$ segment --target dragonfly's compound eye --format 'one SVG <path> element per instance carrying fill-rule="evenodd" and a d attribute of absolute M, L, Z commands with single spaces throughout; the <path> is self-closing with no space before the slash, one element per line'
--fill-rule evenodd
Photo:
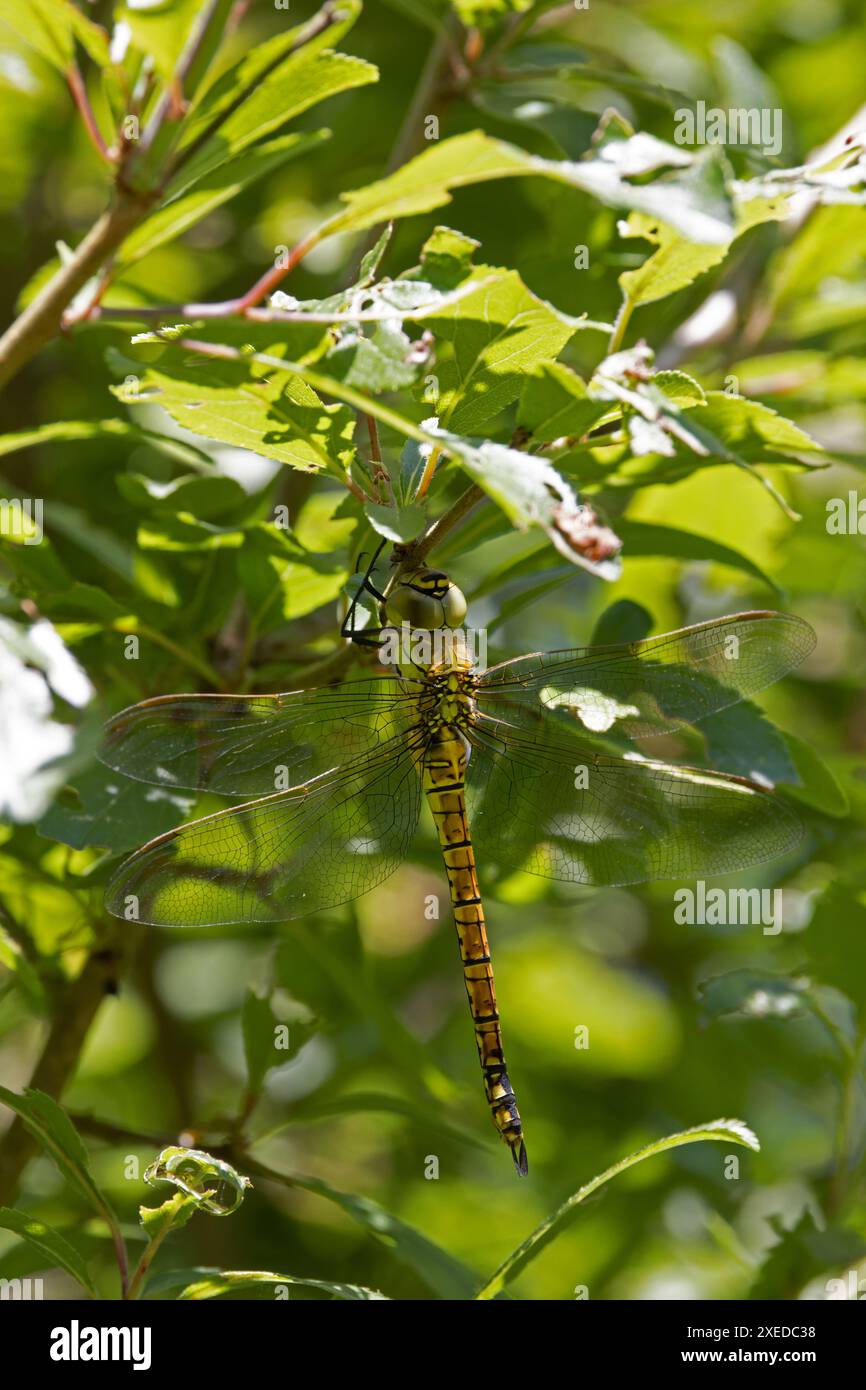
<path fill-rule="evenodd" d="M 444 617 L 441 603 L 431 595 L 418 592 L 408 585 L 399 585 L 388 599 L 388 613 L 395 618 L 409 623 L 413 628 L 426 629 L 435 629 L 444 625 Z"/>
<path fill-rule="evenodd" d="M 389 613 L 417 628 L 432 629 L 458 626 L 465 615 L 467 607 L 464 595 L 443 573 L 436 571 L 423 571 L 408 577 L 398 584 L 388 600 Z"/>
<path fill-rule="evenodd" d="M 467 601 L 462 591 L 454 583 L 449 583 L 449 587 L 442 601 L 443 610 L 445 615 L 445 621 L 447 626 L 454 628 L 461 624 L 466 614 L 467 608 Z"/>

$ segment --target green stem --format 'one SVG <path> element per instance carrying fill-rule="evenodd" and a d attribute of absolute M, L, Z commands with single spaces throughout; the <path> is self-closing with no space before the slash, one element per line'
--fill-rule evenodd
<path fill-rule="evenodd" d="M 851 1131 L 854 1112 L 854 1102 L 860 1076 L 860 1057 L 864 1040 L 864 1034 L 859 1032 L 854 1048 L 849 1047 L 847 1057 L 848 1063 L 842 1085 L 836 1130 L 834 1171 L 828 1192 L 827 1205 L 828 1216 L 832 1217 L 840 1210 L 847 1194 L 849 1179 L 849 1162 Z"/>
<path fill-rule="evenodd" d="M 608 347 L 608 355 L 612 355 L 620 349 L 633 312 L 636 306 L 634 302 L 628 295 L 624 295 L 621 306 L 614 324 Z"/>
<path fill-rule="evenodd" d="M 435 521 L 418 541 L 407 549 L 404 561 L 404 568 L 416 566 L 429 555 L 468 514 L 473 508 L 485 499 L 487 495 L 479 485 L 473 484 L 457 498 L 452 506 Z"/>
<path fill-rule="evenodd" d="M 172 1228 L 171 1224 L 166 1222 L 157 1234 L 151 1238 L 141 1258 L 129 1283 L 125 1298 L 131 1301 L 138 1297 L 144 1279 L 149 1270 L 155 1256 L 162 1243 Z"/>

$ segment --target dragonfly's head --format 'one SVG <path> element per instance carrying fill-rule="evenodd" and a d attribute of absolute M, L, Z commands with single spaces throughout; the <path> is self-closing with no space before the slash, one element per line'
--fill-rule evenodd
<path fill-rule="evenodd" d="M 459 627 L 467 611 L 467 602 L 461 590 L 441 571 L 422 569 L 402 576 L 387 598 L 387 619 L 397 625 L 405 621 L 413 628 L 430 630 Z"/>

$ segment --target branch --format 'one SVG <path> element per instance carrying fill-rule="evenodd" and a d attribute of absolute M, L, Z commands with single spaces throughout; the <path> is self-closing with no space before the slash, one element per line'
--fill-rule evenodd
<path fill-rule="evenodd" d="M 93 951 L 78 978 L 65 984 L 57 994 L 52 1023 L 41 1054 L 29 1082 L 30 1086 L 58 1099 L 77 1067 L 81 1049 L 96 1013 L 108 990 L 115 982 L 123 961 L 119 951 L 111 948 L 116 938 L 110 927 L 106 941 L 109 947 Z M 17 1116 L 0 1145 L 0 1205 L 14 1204 L 21 1174 L 38 1148 L 38 1143 Z M 124 931 L 123 949 L 131 949 L 134 943 L 129 923 L 123 923 Z"/>
<path fill-rule="evenodd" d="M 97 221 L 69 259 L 56 273 L 0 339 L 0 387 L 8 381 L 60 332 L 64 312 L 77 294 L 149 211 L 152 199 L 125 191 Z"/>
<path fill-rule="evenodd" d="M 110 320 L 119 321 L 174 322 L 238 318 L 257 323 L 289 323 L 330 325 L 334 324 L 366 322 L 377 323 L 384 321 L 382 313 L 376 310 L 347 312 L 343 313 L 244 307 L 241 298 L 221 301 L 153 306 L 95 306 L 89 311 L 73 318 L 68 316 L 64 326 L 70 327 L 81 321 Z"/>
<path fill-rule="evenodd" d="M 113 204 L 100 218 L 66 264 L 62 267 L 0 339 L 0 387 L 13 377 L 33 356 L 62 330 L 64 313 L 79 291 L 143 219 L 160 196 L 159 191 L 135 191 L 125 182 L 117 187 Z M 168 84 L 129 164 L 152 151 L 159 132 L 177 97 L 179 86 L 210 60 L 206 49 L 215 17 L 230 7 L 230 0 L 207 0 L 184 48 L 172 81 Z M 230 301 L 233 310 L 254 306 L 276 286 L 317 242 L 316 232 L 295 247 L 284 266 L 271 268 L 239 301 Z M 292 53 L 336 22 L 340 7 L 329 2 L 301 33 L 292 48 Z M 97 310 L 95 301 L 82 317 L 88 317 Z M 220 124 L 228 113 L 220 113 Z M 186 159 L 193 146 L 182 154 Z"/>
<path fill-rule="evenodd" d="M 401 571 L 418 566 L 434 548 L 438 546 L 452 530 L 456 528 L 476 505 L 486 499 L 487 495 L 479 485 L 473 484 L 466 489 L 449 509 L 439 517 L 419 539 L 405 548 L 401 564 Z"/>

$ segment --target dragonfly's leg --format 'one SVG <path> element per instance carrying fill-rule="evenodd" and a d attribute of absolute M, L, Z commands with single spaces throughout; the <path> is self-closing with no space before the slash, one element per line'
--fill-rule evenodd
<path fill-rule="evenodd" d="M 521 1118 L 506 1067 L 489 945 L 466 809 L 464 783 L 467 750 L 461 734 L 445 730 L 431 741 L 424 758 L 423 783 L 437 827 L 448 877 L 465 981 L 488 1103 L 498 1131 L 510 1148 L 517 1172 L 524 1176 L 529 1171 Z"/>
<path fill-rule="evenodd" d="M 360 645 L 378 645 L 378 639 L 375 634 L 381 633 L 382 629 L 368 629 L 365 637 L 355 631 L 354 622 L 357 605 L 362 592 L 367 591 L 380 602 L 384 602 L 384 596 L 372 585 L 371 576 L 379 556 L 387 543 L 384 538 L 377 547 L 364 574 L 360 585 L 351 603 L 341 628 L 341 636 L 350 639 Z M 359 566 L 363 559 L 363 553 L 359 558 Z"/>

